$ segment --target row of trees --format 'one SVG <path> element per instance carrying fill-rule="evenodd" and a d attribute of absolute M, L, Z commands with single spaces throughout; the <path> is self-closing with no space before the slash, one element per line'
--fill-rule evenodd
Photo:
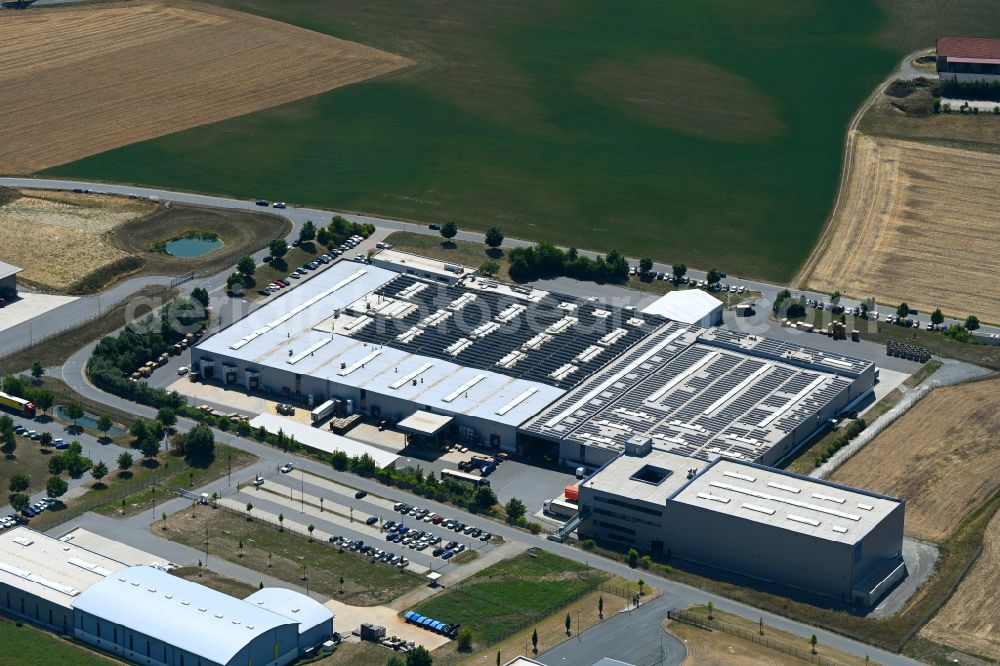
<path fill-rule="evenodd" d="M 550 243 L 544 242 L 531 247 L 510 249 L 507 253 L 510 264 L 510 275 L 516 280 L 530 280 L 542 277 L 552 277 L 565 276 L 577 279 L 599 282 L 625 283 L 629 275 L 629 265 L 624 256 L 616 250 L 612 250 L 604 257 L 599 257 L 595 260 L 580 256 L 574 247 L 565 252 Z"/>

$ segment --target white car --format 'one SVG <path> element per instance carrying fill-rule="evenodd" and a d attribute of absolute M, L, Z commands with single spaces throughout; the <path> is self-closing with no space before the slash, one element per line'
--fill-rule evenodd
<path fill-rule="evenodd" d="M 178 376 L 179 375 L 184 375 L 188 373 L 190 369 L 188 366 L 180 366 L 177 371 Z"/>
<path fill-rule="evenodd" d="M 289 462 L 290 463 L 286 463 L 280 468 L 280 472 L 286 474 L 291 472 L 294 468 L 293 464 Z"/>

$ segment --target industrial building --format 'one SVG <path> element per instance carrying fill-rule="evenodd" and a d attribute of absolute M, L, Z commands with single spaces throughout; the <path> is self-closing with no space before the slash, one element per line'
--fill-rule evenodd
<path fill-rule="evenodd" d="M 417 436 L 434 438 L 445 432 L 453 439 L 518 453 L 544 449 L 566 464 L 597 467 L 618 454 L 624 439 L 643 432 L 684 454 L 704 458 L 722 454 L 770 465 L 800 444 L 824 423 L 873 388 L 877 371 L 872 363 L 791 344 L 673 320 L 663 316 L 485 279 L 465 271 L 454 281 L 410 273 L 414 256 L 391 252 L 374 254 L 373 265 L 339 262 L 195 346 L 191 363 L 205 381 L 218 381 L 312 407 L 334 400 L 341 411 L 390 420 Z"/>
<path fill-rule="evenodd" d="M 1000 81 L 1000 39 L 994 39 L 975 37 L 945 36 L 937 38 L 936 65 L 938 76 L 942 79 L 951 79 L 962 83 L 981 81 L 989 82 Z"/>
<path fill-rule="evenodd" d="M 592 538 L 700 564 L 865 607 L 873 605 L 907 572 L 902 560 L 904 501 L 729 458 L 716 458 L 709 463 L 653 448 L 653 440 L 636 436 L 622 454 L 579 485 L 578 532 L 581 538 Z"/>
<path fill-rule="evenodd" d="M 108 541 L 83 531 L 59 540 L 21 526 L 0 534 L 0 609 L 7 614 L 67 635 L 129 661 L 157 666 L 206 666 L 281 665 L 293 661 L 330 638 L 333 632 L 333 614 L 318 602 L 291 590 L 265 587 L 243 601 L 144 564 L 131 566 L 75 544 L 78 540 L 103 545 Z M 112 542 L 109 549 L 124 553 L 128 559 L 144 559 L 140 552 Z"/>
<path fill-rule="evenodd" d="M 658 315 L 670 320 L 682 323 L 698 325 L 705 328 L 721 325 L 723 318 L 723 302 L 702 289 L 687 289 L 669 292 L 650 304 L 643 308 L 642 313 Z"/>
<path fill-rule="evenodd" d="M 22 269 L 7 263 L 0 261 L 0 297 L 8 301 L 16 297 L 17 293 L 16 275 L 22 271 Z"/>

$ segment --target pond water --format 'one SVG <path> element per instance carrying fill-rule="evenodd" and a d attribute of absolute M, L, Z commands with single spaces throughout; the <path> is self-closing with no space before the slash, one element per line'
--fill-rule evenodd
<path fill-rule="evenodd" d="M 189 235 L 169 241 L 165 245 L 165 251 L 170 255 L 182 258 L 194 258 L 222 248 L 224 244 L 221 239 L 204 238 L 194 235 Z"/>
<path fill-rule="evenodd" d="M 92 430 L 98 430 L 98 418 L 89 413 L 85 413 L 84 416 L 76 420 L 77 424 L 85 428 Z M 72 423 L 72 419 L 65 416 L 65 405 L 58 405 L 54 410 L 57 418 L 66 422 Z M 108 435 L 112 437 L 123 435 L 128 431 L 116 424 L 108 431 Z"/>

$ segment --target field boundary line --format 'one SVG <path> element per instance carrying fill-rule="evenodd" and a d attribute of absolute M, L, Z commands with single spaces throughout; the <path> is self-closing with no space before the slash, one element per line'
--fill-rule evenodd
<path fill-rule="evenodd" d="M 917 403 L 937 388 L 957 385 L 994 378 L 993 373 L 985 376 L 967 377 L 957 377 L 943 380 L 935 379 L 910 391 L 893 407 L 874 421 L 845 446 L 839 450 L 824 463 L 809 473 L 810 478 L 827 479 L 835 471 L 899 418 L 905 414 Z"/>
<path fill-rule="evenodd" d="M 819 237 L 810 253 L 791 282 L 800 290 L 806 290 L 808 281 L 820 259 L 828 248 L 832 235 L 836 231 L 834 221 L 843 201 L 848 186 L 853 176 L 854 157 L 858 127 L 863 116 L 874 104 L 890 82 L 895 78 L 904 64 L 917 55 L 926 51 L 926 47 L 905 55 L 893 69 L 889 75 L 879 83 L 854 113 L 847 127 L 845 146 L 837 192 L 831 209 L 825 221 Z"/>

